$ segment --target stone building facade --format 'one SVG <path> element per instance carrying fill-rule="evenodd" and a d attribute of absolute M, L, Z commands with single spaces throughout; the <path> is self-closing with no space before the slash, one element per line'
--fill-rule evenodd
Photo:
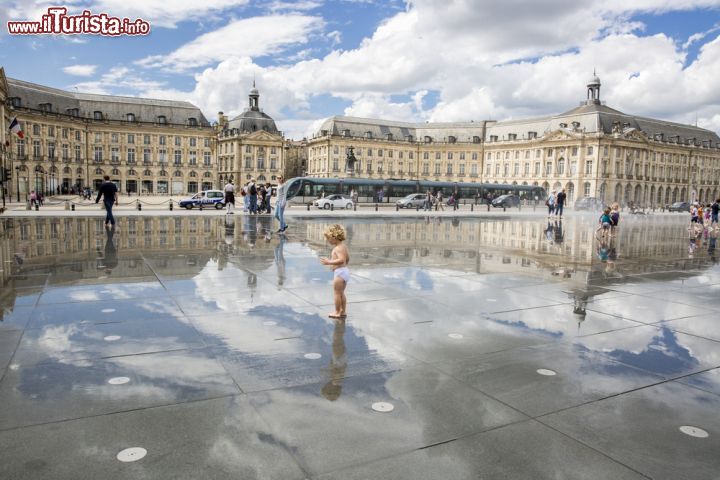
<path fill-rule="evenodd" d="M 427 179 L 457 182 L 480 182 L 544 186 L 549 192 L 565 188 L 571 203 L 579 197 L 596 197 L 606 202 L 617 201 L 648 206 L 663 205 L 682 200 L 697 200 L 708 202 L 720 195 L 720 137 L 714 132 L 694 126 L 624 114 L 603 104 L 600 100 L 601 81 L 595 75 L 587 84 L 587 98 L 576 108 L 562 114 L 539 118 L 499 122 L 487 121 L 460 123 L 410 123 L 338 116 L 326 120 L 308 143 L 308 175 L 319 177 L 344 177 L 347 149 L 352 146 L 357 159 L 356 170 L 358 176 L 373 178 Z"/>
<path fill-rule="evenodd" d="M 273 119 L 259 109 L 259 92 L 254 86 L 250 93 L 250 106 L 240 115 L 228 121 L 221 113 L 218 124 L 211 125 L 198 107 L 187 102 L 69 92 L 15 79 L 7 79 L 0 69 L 0 91 L 2 128 L 3 161 L 14 177 L 6 185 L 10 198 L 24 200 L 32 189 L 49 195 L 67 193 L 86 187 L 96 190 L 105 174 L 117 185 L 121 194 L 136 195 L 156 194 L 182 196 L 213 188 L 221 188 L 230 179 L 244 182 L 253 177 L 259 181 L 275 183 L 284 168 L 285 141 Z M 24 138 L 8 134 L 6 122 L 15 116 L 21 124 Z"/>
<path fill-rule="evenodd" d="M 218 166 L 220 186 L 224 185 L 227 181 L 232 180 L 237 184 L 244 184 L 252 178 L 259 182 L 277 184 L 277 177 L 282 174 L 285 163 L 285 142 L 273 119 L 261 110 L 259 104 L 259 92 L 254 85 L 249 94 L 249 107 L 236 117 L 228 121 L 221 111 L 219 115 L 217 139 L 218 145 Z"/>

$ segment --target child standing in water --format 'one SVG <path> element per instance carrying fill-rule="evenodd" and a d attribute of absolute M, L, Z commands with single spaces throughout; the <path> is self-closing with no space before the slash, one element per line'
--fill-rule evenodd
<path fill-rule="evenodd" d="M 321 258 L 320 261 L 323 265 L 328 265 L 332 266 L 334 277 L 333 285 L 334 295 L 335 311 L 329 315 L 330 318 L 337 319 L 342 319 L 346 318 L 346 302 L 345 289 L 350 277 L 350 273 L 347 266 L 349 262 L 349 254 L 347 248 L 343 242 L 346 238 L 345 231 L 341 225 L 336 224 L 327 228 L 324 234 L 328 242 L 334 247 L 329 258 Z"/>

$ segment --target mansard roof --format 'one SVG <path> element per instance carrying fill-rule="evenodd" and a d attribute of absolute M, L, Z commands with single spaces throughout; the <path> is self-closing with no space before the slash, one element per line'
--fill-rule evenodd
<path fill-rule="evenodd" d="M 189 102 L 135 97 L 79 93 L 66 91 L 15 79 L 8 78 L 9 92 L 8 97 L 19 97 L 21 101 L 21 107 L 41 111 L 41 104 L 51 104 L 51 113 L 66 114 L 76 108 L 80 117 L 93 118 L 95 111 L 101 111 L 105 120 L 127 121 L 127 114 L 134 114 L 136 122 L 158 122 L 158 118 L 164 116 L 167 124 L 187 125 L 190 118 L 194 118 L 199 126 L 209 126 L 209 123 L 199 108 Z"/>
<path fill-rule="evenodd" d="M 325 120 L 318 129 L 317 135 L 329 134 L 341 136 L 360 137 L 368 137 L 368 132 L 373 139 L 388 139 L 389 134 L 391 140 L 405 140 L 409 137 L 421 141 L 427 136 L 434 141 L 449 141 L 450 136 L 459 142 L 472 142 L 474 137 L 482 138 L 485 122 L 434 122 L 416 123 L 346 116 L 334 116 Z"/>

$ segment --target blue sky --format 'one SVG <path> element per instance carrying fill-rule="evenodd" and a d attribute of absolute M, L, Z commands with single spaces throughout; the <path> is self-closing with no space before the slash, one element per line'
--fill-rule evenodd
<path fill-rule="evenodd" d="M 350 115 L 413 121 L 463 121 L 473 119 L 506 119 L 557 113 L 568 109 L 584 98 L 584 86 L 594 67 L 603 81 L 603 101 L 625 112 L 691 123 L 720 131 L 720 91 L 714 81 L 720 74 L 720 0 L 638 0 L 633 2 L 576 0 L 410 0 L 300 0 L 296 1 L 208 0 L 203 2 L 155 0 L 70 0 L 64 4 L 71 13 L 86 9 L 119 17 L 142 18 L 152 23 L 152 34 L 143 37 L 53 36 L 10 36 L 6 30 L 0 35 L 0 61 L 9 76 L 68 90 L 189 100 L 202 108 L 211 121 L 220 110 L 234 116 L 243 110 L 254 78 L 261 92 L 261 104 L 289 137 L 298 138 L 310 134 L 322 119 L 332 115 Z M 47 7 L 47 0 L 2 0 L 0 14 L 4 20 L 36 20 Z"/>

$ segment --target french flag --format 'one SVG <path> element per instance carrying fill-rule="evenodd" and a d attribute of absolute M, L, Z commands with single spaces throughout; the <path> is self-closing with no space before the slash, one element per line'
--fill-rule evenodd
<path fill-rule="evenodd" d="M 24 138 L 24 134 L 22 130 L 19 122 L 18 122 L 16 117 L 14 117 L 10 123 L 10 124 L 9 128 L 11 132 L 17 134 L 20 139 Z"/>

